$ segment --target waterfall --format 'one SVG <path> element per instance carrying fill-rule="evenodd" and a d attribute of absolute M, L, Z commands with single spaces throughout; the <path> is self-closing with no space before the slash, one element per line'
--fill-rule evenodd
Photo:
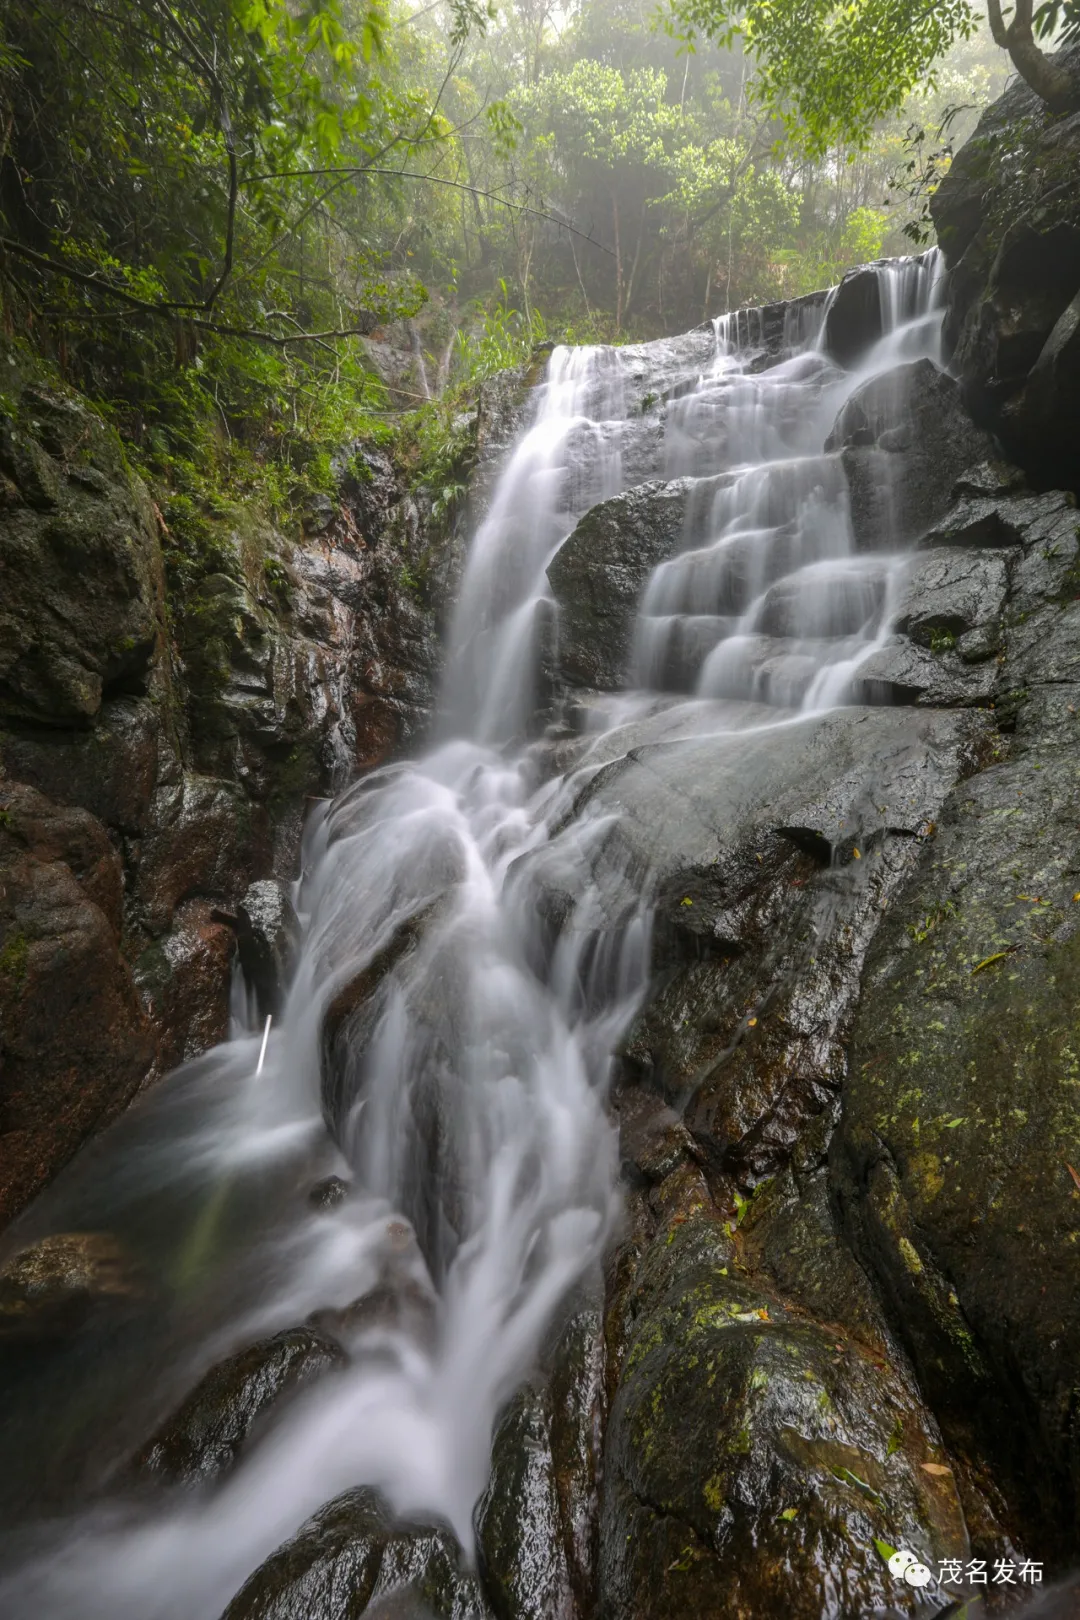
<path fill-rule="evenodd" d="M 750 359 L 762 335 L 744 313 L 677 344 L 558 349 L 472 543 L 451 632 L 438 743 L 420 759 L 381 770 L 353 785 L 308 825 L 296 898 L 306 938 L 287 1006 L 256 1076 L 257 1038 L 244 1034 L 173 1075 L 75 1163 L 19 1225 L 18 1242 L 73 1228 L 111 1230 L 139 1257 L 130 1332 L 81 1342 L 52 1365 L 25 1371 L 11 1495 L 40 1505 L 39 1521 L 20 1530 L 20 1565 L 0 1589 L 5 1614 L 30 1620 L 214 1620 L 255 1566 L 333 1494 L 360 1482 L 378 1487 L 398 1513 L 442 1517 L 468 1550 L 498 1410 L 529 1371 L 561 1305 L 576 1285 L 593 1283 L 618 1215 L 618 1156 L 605 1098 L 614 1051 L 648 988 L 649 895 L 640 892 L 614 922 L 592 917 L 588 892 L 577 894 L 577 927 L 545 906 L 545 884 L 602 827 L 572 824 L 576 777 L 555 774 L 544 738 L 529 741 L 542 640 L 553 614 L 546 569 L 583 512 L 621 490 L 655 477 L 687 481 L 684 547 L 654 570 L 641 602 L 629 692 L 599 705 L 576 773 L 620 752 L 619 727 L 667 702 L 696 729 L 760 729 L 852 698 L 859 664 L 886 634 L 900 559 L 854 549 L 841 457 L 822 448 L 837 411 L 863 379 L 937 344 L 932 270 L 917 267 L 881 267 L 884 334 L 855 372 L 840 372 L 817 346 L 822 311 L 802 307 L 784 332 L 785 357 L 761 371 Z M 342 1310 L 377 1286 L 410 1302 L 410 1310 L 352 1335 L 350 1365 L 301 1394 L 212 1497 L 172 1498 L 150 1513 L 105 1494 L 102 1507 L 52 1521 L 47 1454 L 65 1457 L 80 1423 L 99 1451 L 84 1471 L 96 1486 L 202 1372 L 232 1348 L 326 1310 Z M 331 1171 L 349 1179 L 351 1194 L 332 1208 L 312 1208 L 305 1191 Z"/>

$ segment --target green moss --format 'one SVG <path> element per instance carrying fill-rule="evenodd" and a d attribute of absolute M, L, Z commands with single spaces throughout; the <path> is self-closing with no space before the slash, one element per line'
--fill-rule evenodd
<path fill-rule="evenodd" d="M 5 982 L 16 991 L 20 989 L 27 973 L 29 949 L 26 937 L 19 931 L 10 936 L 0 953 L 0 982 Z"/>
<path fill-rule="evenodd" d="M 901 1236 L 898 1241 L 898 1246 L 906 1268 L 914 1275 L 921 1274 L 924 1269 L 922 1260 L 908 1238 Z"/>

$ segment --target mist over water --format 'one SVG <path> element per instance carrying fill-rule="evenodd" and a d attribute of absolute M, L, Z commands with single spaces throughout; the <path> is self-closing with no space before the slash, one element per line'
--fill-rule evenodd
<path fill-rule="evenodd" d="M 841 373 L 817 347 L 822 309 L 796 308 L 785 360 L 757 373 L 745 359 L 758 340 L 746 316 L 722 318 L 704 343 L 556 350 L 471 546 L 451 633 L 437 744 L 421 759 L 374 772 L 321 811 L 307 828 L 296 902 L 306 929 L 301 961 L 261 1072 L 242 985 L 233 1001 L 235 1039 L 170 1077 L 76 1161 L 9 1235 L 9 1250 L 53 1231 L 109 1230 L 131 1250 L 135 1280 L 119 1327 L 95 1328 L 16 1370 L 15 1403 L 0 1434 L 9 1462 L 3 1516 L 24 1521 L 9 1542 L 0 1608 L 17 1620 L 215 1620 L 247 1575 L 318 1506 L 352 1484 L 377 1485 L 398 1513 L 445 1518 L 468 1550 L 498 1410 L 528 1372 L 573 1288 L 592 1284 L 619 1217 L 618 1154 L 605 1099 L 614 1051 L 649 986 L 648 888 L 618 918 L 595 919 L 586 887 L 557 931 L 543 901 L 553 870 L 579 875 L 588 843 L 605 829 L 567 816 L 584 775 L 622 752 L 636 725 L 659 717 L 664 736 L 754 734 L 767 751 L 770 727 L 853 698 L 859 665 L 887 635 L 903 558 L 855 552 L 841 459 L 821 448 L 842 403 L 866 377 L 937 348 L 931 256 L 880 268 L 887 332 L 857 373 Z M 643 597 L 627 693 L 594 701 L 568 776 L 552 774 L 550 749 L 526 740 L 536 703 L 539 642 L 552 613 L 545 569 L 582 512 L 621 489 L 656 476 L 688 480 L 684 550 L 655 570 Z M 152 1507 L 100 1489 L 207 1368 L 230 1351 L 319 1310 L 344 1307 L 378 1285 L 408 1301 L 408 1311 L 352 1333 L 350 1365 L 302 1393 L 213 1495 L 171 1495 Z M 352 1195 L 329 1211 L 310 1208 L 307 1190 L 330 1171 L 348 1177 Z M 629 381 L 644 369 L 662 395 L 659 436 Z M 372 992 L 360 1017 L 339 1012 L 350 986 L 366 973 Z M 96 1490 L 100 1506 L 74 1512 Z"/>

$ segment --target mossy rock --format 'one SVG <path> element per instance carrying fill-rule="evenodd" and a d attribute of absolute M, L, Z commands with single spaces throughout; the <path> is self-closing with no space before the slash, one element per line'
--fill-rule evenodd
<path fill-rule="evenodd" d="M 1080 770 L 1073 749 L 1035 749 L 994 767 L 955 790 L 901 904 L 889 912 L 871 948 L 855 1031 L 839 1136 L 834 1146 L 833 1181 L 857 1248 L 882 1285 L 892 1321 L 909 1343 L 923 1386 L 948 1432 L 974 1430 L 1011 1481 L 1015 1500 L 1042 1524 L 1074 1536 L 1080 1450 L 1074 1415 L 1080 1340 L 1080 1192 L 1072 1171 L 1080 1164 L 1080 1051 L 1075 1020 L 1080 997 Z"/>
<path fill-rule="evenodd" d="M 601 1611 L 612 1620 L 649 1620 L 658 1615 L 679 1615 L 681 1620 L 754 1620 L 772 1614 L 814 1620 L 827 1613 L 868 1614 L 891 1604 L 900 1613 L 913 1612 L 912 1596 L 890 1575 L 876 1542 L 913 1548 L 927 1561 L 966 1553 L 967 1540 L 956 1488 L 935 1431 L 904 1378 L 876 1352 L 841 1331 L 809 1321 L 736 1271 L 730 1245 L 720 1224 L 701 1217 L 658 1235 L 640 1268 L 630 1341 L 608 1427 L 601 1534 Z"/>

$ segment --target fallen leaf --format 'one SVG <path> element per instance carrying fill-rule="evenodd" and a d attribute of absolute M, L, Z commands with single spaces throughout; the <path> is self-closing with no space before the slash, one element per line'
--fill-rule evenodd
<path fill-rule="evenodd" d="M 1007 958 L 1017 947 L 1011 945 L 1009 948 L 989 956 L 978 963 L 972 968 L 971 972 L 972 976 L 980 972 L 987 967 Z"/>
<path fill-rule="evenodd" d="M 857 860 L 861 859 L 861 855 L 858 848 L 853 848 L 853 859 Z"/>
<path fill-rule="evenodd" d="M 766 1322 L 770 1320 L 768 1309 L 763 1307 L 755 1311 L 755 1315 L 761 1320 Z"/>
<path fill-rule="evenodd" d="M 692 906 L 693 902 L 691 898 L 687 896 L 683 898 L 680 902 L 682 906 Z"/>
<path fill-rule="evenodd" d="M 756 1017 L 752 1017 L 748 1019 L 748 1027 L 755 1027 L 758 1021 Z"/>
<path fill-rule="evenodd" d="M 791 1507 L 782 1511 L 779 1516 L 781 1520 L 789 1522 L 795 1519 L 799 1510 L 795 1507 Z"/>
<path fill-rule="evenodd" d="M 1080 1188 L 1080 1175 L 1075 1168 L 1073 1168 L 1071 1164 L 1066 1163 L 1066 1166 L 1073 1181 L 1079 1190 Z"/>
<path fill-rule="evenodd" d="M 920 1465 L 923 1470 L 933 1476 L 950 1476 L 952 1472 L 951 1468 L 945 1465 L 932 1463 L 924 1463 Z"/>

